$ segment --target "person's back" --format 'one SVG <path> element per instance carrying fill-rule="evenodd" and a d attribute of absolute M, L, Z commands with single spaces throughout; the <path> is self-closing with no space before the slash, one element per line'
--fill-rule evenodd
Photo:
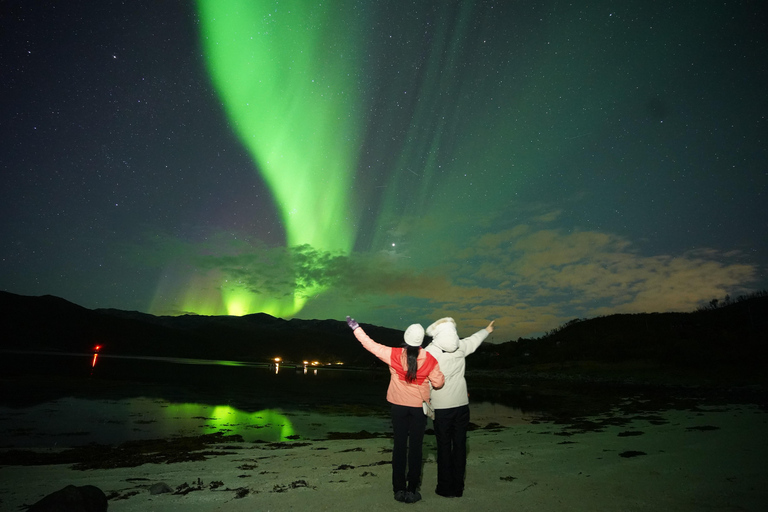
<path fill-rule="evenodd" d="M 466 434 L 469 424 L 470 416 L 467 386 L 464 375 L 466 366 L 465 358 L 474 352 L 493 330 L 493 321 L 484 329 L 467 338 L 459 339 L 455 322 L 452 318 L 447 317 L 437 321 L 428 327 L 426 333 L 434 339 L 426 349 L 437 360 L 445 379 L 444 388 L 431 390 L 431 401 L 434 408 L 434 428 L 437 444 L 438 481 L 435 493 L 445 497 L 459 497 L 463 496 L 466 464 Z"/>
<path fill-rule="evenodd" d="M 405 348 L 394 348 L 377 343 L 369 337 L 355 320 L 347 316 L 347 323 L 362 346 L 389 366 L 390 370 L 390 383 L 386 399 L 391 403 L 393 434 L 392 467 L 392 482 L 395 500 L 412 504 L 422 499 L 418 489 L 421 480 L 422 458 L 422 446 L 426 425 L 422 404 L 425 398 L 429 396 L 429 388 L 440 388 L 444 382 L 444 377 L 435 358 L 420 347 L 424 336 L 424 328 L 418 324 L 410 325 L 404 334 Z"/>
<path fill-rule="evenodd" d="M 445 384 L 440 390 L 433 389 L 431 394 L 432 406 L 436 409 L 446 409 L 469 404 L 468 393 L 465 377 L 466 362 L 465 358 L 476 350 L 489 334 L 484 328 L 466 339 L 459 339 L 454 320 L 448 317 L 437 321 L 427 328 L 426 333 L 433 338 L 432 342 L 427 346 L 426 350 L 435 357 L 445 378 Z"/>

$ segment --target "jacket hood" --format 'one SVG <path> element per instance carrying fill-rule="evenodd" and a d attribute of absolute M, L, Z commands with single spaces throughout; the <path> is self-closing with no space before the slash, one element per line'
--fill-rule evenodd
<path fill-rule="evenodd" d="M 455 321 L 449 317 L 445 317 L 431 324 L 426 330 L 426 334 L 432 337 L 432 343 L 445 352 L 453 353 L 459 348 L 459 338 Z"/>

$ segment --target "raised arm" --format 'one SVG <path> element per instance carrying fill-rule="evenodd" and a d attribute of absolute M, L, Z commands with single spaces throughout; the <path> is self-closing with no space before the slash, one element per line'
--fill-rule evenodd
<path fill-rule="evenodd" d="M 495 321 L 491 321 L 487 327 L 477 332 L 471 336 L 460 340 L 460 349 L 464 351 L 465 356 L 473 353 L 494 329 L 493 325 Z"/>
<path fill-rule="evenodd" d="M 348 325 L 353 331 L 353 333 L 363 347 L 385 363 L 389 364 L 391 356 L 391 347 L 380 344 L 370 338 L 353 318 L 347 316 L 346 319 Z"/>

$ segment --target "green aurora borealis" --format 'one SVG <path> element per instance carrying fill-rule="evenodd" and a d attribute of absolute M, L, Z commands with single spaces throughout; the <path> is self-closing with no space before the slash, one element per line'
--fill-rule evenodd
<path fill-rule="evenodd" d="M 474 201 L 482 201 L 484 209 L 493 210 L 503 200 L 490 181 L 497 165 L 508 157 L 505 151 L 489 152 L 483 141 L 503 136 L 492 148 L 506 147 L 515 130 L 494 119 L 495 102 L 488 103 L 479 117 L 476 110 L 486 95 L 504 97 L 503 84 L 476 89 L 470 67 L 501 64 L 488 54 L 486 63 L 467 63 L 467 56 L 481 50 L 492 24 L 471 30 L 476 9 L 472 2 L 460 3 L 437 13 L 432 21 L 434 33 L 425 41 L 417 63 L 387 75 L 366 63 L 364 53 L 382 54 L 395 63 L 410 59 L 384 43 L 364 38 L 368 19 L 349 1 L 310 4 L 300 1 L 284 3 L 198 0 L 201 34 L 207 65 L 231 124 L 272 192 L 281 215 L 289 249 L 302 246 L 319 255 L 304 267 L 288 261 L 290 279 L 296 280 L 297 292 L 285 299 L 263 296 L 222 276 L 222 301 L 229 315 L 263 311 L 278 316 L 292 316 L 301 310 L 309 296 L 318 296 L 327 286 L 311 279 L 304 284 L 304 275 L 325 275 L 324 265 L 336 255 L 349 255 L 355 244 L 361 200 L 378 203 L 370 243 L 375 247 L 397 247 L 401 232 L 414 229 L 412 219 L 433 210 L 451 209 L 456 192 Z M 373 133 L 369 153 L 384 155 L 377 164 L 391 169 L 376 171 L 375 184 L 367 183 L 363 192 L 355 191 L 355 171 L 362 164 L 359 153 L 364 132 Z M 408 18 L 430 17 L 432 8 L 426 5 L 401 14 L 400 29 L 411 37 L 419 37 L 419 26 Z M 363 87 L 375 90 L 379 102 L 392 103 L 398 108 L 378 111 L 364 101 Z M 201 309 L 200 294 L 193 294 L 186 309 L 214 314 L 222 311 Z M 468 182 L 462 168 L 475 162 L 485 167 Z M 453 219 L 459 232 L 472 228 L 470 224 Z M 381 132 L 382 126 L 400 133 L 396 138 Z M 401 115 L 406 104 L 413 110 L 405 118 Z M 470 197 L 474 190 L 481 190 L 482 197 Z"/>
<path fill-rule="evenodd" d="M 354 230 L 351 223 L 350 192 L 360 144 L 360 103 L 354 78 L 358 68 L 354 53 L 359 44 L 347 29 L 347 20 L 330 10 L 329 5 L 297 1 L 284 3 L 276 10 L 270 2 L 199 0 L 202 39 L 211 76 L 233 127 L 274 194 L 284 224 L 288 246 L 308 245 L 321 251 L 347 254 L 354 244 Z M 224 301 L 230 314 L 265 311 L 277 316 L 291 316 L 302 308 L 307 295 L 322 291 L 322 286 L 314 286 L 286 299 L 259 297 L 241 287 L 222 286 Z"/>
<path fill-rule="evenodd" d="M 550 0 L 511 2 L 490 0 L 356 1 L 196 0 L 105 5 L 89 0 L 63 11 L 51 5 L 22 6 L 5 18 L 3 70 L 5 179 L 0 200 L 0 289 L 27 295 L 53 294 L 87 307 L 135 310 L 160 315 L 242 315 L 262 312 L 282 318 L 343 319 L 348 313 L 362 322 L 397 328 L 450 315 L 468 332 L 495 318 L 499 341 L 540 334 L 570 320 L 619 313 L 691 311 L 715 298 L 734 297 L 768 287 L 767 145 L 768 15 L 759 3 L 664 3 L 600 0 L 587 5 Z"/>
<path fill-rule="evenodd" d="M 538 24 L 534 14 L 512 8 L 512 28 L 493 2 L 459 2 L 438 7 L 428 2 L 399 10 L 395 1 L 360 10 L 354 2 L 340 1 L 321 4 L 199 0 L 201 32 L 208 67 L 232 126 L 272 192 L 286 232 L 286 255 L 262 261 L 264 269 L 249 268 L 243 281 L 231 279 L 240 272 L 231 269 L 221 276 L 222 309 L 200 309 L 200 300 L 211 295 L 192 292 L 188 310 L 213 314 L 241 314 L 260 311 L 288 318 L 308 306 L 347 300 L 361 294 L 387 309 L 393 299 L 405 310 L 419 310 L 425 301 L 458 316 L 464 308 L 485 311 L 484 316 L 538 316 L 525 331 L 556 320 L 536 298 L 542 288 L 550 289 L 550 300 L 565 300 L 575 290 L 588 290 L 594 282 L 613 290 L 626 288 L 638 266 L 650 264 L 664 277 L 653 285 L 674 310 L 691 301 L 675 280 L 691 271 L 700 279 L 719 265 L 691 257 L 693 269 L 669 270 L 674 261 L 625 261 L 626 240 L 584 225 L 573 232 L 547 226 L 565 215 L 560 207 L 523 222 L 516 221 L 528 195 L 542 193 L 531 185 L 533 173 L 554 201 L 572 202 L 570 189 L 581 190 L 597 153 L 604 169 L 587 179 L 610 182 L 615 153 L 623 157 L 643 150 L 621 136 L 625 117 L 635 116 L 638 81 L 645 74 L 675 75 L 678 62 L 640 57 L 617 67 L 641 46 L 653 56 L 687 36 L 675 32 L 674 19 L 650 42 L 642 31 L 630 35 L 610 11 L 588 34 L 576 13 L 564 22 Z M 695 284 L 714 296 L 728 282 L 748 280 L 752 269 L 728 264 L 711 283 Z M 270 271 L 283 276 L 279 293 L 258 294 L 263 282 L 251 280 Z M 607 203 L 624 206 L 635 185 L 617 181 Z M 669 136 L 662 125 L 647 132 L 663 149 Z M 655 299 L 629 290 L 639 308 L 653 308 Z M 716 25 L 716 16 L 701 16 L 697 31 Z M 602 214 L 601 224 L 613 228 L 611 206 Z M 373 20 L 387 19 L 388 26 L 371 33 Z M 602 290 L 598 299 L 606 307 L 613 299 Z M 600 143 L 619 134 L 607 151 Z M 321 306 L 315 317 L 336 314 Z M 515 27 L 527 23 L 534 27 L 518 33 Z M 612 42 L 622 37 L 628 40 L 617 48 Z M 366 289 L 353 280 L 357 279 L 373 285 Z M 492 234 L 477 236 L 491 226 Z M 595 38 L 609 43 L 595 46 Z M 395 32 L 400 44 L 391 44 Z"/>

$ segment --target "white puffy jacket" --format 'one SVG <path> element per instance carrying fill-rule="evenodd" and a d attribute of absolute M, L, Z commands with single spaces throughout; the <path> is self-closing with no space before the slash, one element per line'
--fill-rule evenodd
<path fill-rule="evenodd" d="M 465 379 L 465 358 L 474 352 L 487 337 L 489 333 L 486 329 L 482 329 L 471 336 L 463 339 L 459 339 L 455 322 L 452 318 L 446 317 L 435 322 L 427 328 L 426 333 L 434 339 L 425 349 L 437 359 L 440 368 L 445 377 L 445 383 L 443 388 L 431 390 L 431 403 L 435 409 L 447 409 L 469 404 L 467 387 Z"/>

